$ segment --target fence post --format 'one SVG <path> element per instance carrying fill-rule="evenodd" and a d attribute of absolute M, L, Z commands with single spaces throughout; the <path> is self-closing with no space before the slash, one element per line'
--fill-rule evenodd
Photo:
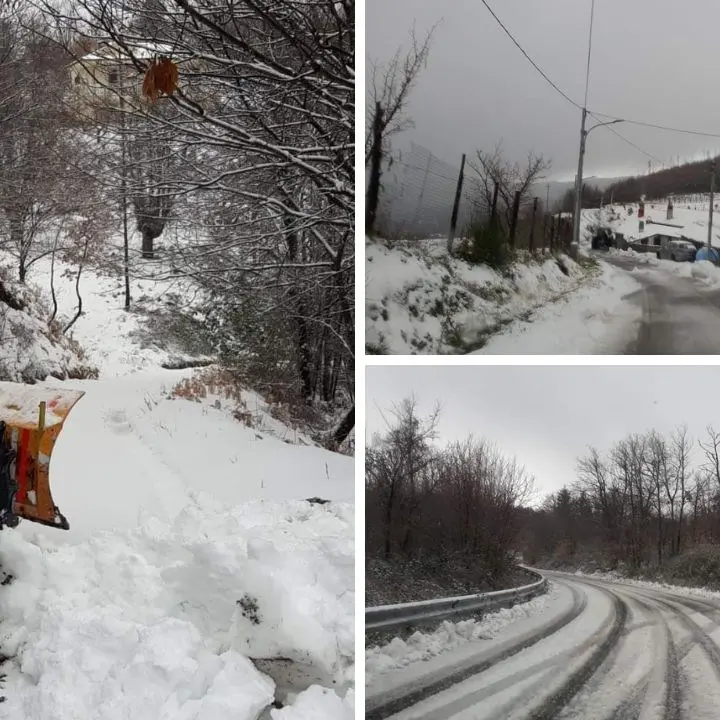
<path fill-rule="evenodd" d="M 373 136 L 370 157 L 370 174 L 366 196 L 365 233 L 369 235 L 374 231 L 379 200 L 380 183 L 382 156 L 382 137 L 383 109 L 380 102 L 376 102 L 375 113 L 373 119 Z"/>
<path fill-rule="evenodd" d="M 520 191 L 515 191 L 509 233 L 509 243 L 511 248 L 514 249 L 515 245 L 516 234 L 520 200 L 521 195 Z"/>
<path fill-rule="evenodd" d="M 494 185 L 492 201 L 490 217 L 490 227 L 494 232 L 495 228 L 497 217 L 497 206 L 499 190 L 499 182 L 495 179 Z"/>
<path fill-rule="evenodd" d="M 453 242 L 456 229 L 459 206 L 461 197 L 464 173 L 464 166 L 466 158 L 466 154 L 463 154 L 461 164 L 453 206 L 447 245 L 448 254 L 452 256 L 453 246 Z"/>
<path fill-rule="evenodd" d="M 534 236 L 536 217 L 538 205 L 538 197 L 534 197 L 533 206 L 531 226 L 530 230 L 529 243 L 529 251 L 534 254 Z"/>
<path fill-rule="evenodd" d="M 555 221 L 555 217 L 554 214 L 550 214 L 549 230 L 548 243 L 549 247 L 549 251 L 552 255 L 554 243 Z"/>

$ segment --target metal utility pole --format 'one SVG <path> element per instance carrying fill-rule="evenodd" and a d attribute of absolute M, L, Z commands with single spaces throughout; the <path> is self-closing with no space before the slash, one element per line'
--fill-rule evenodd
<path fill-rule="evenodd" d="M 707 245 L 708 255 L 708 260 L 712 261 L 711 253 L 712 245 L 712 233 L 713 217 L 714 201 L 715 183 L 716 161 L 714 158 L 711 164 L 710 193 L 709 213 Z"/>

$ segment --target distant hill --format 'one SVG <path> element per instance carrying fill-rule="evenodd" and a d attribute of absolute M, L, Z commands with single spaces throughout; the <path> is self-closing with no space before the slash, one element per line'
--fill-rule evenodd
<path fill-rule="evenodd" d="M 554 208 L 562 201 L 568 190 L 574 190 L 574 180 L 567 181 L 555 181 L 538 183 L 531 191 L 531 195 L 536 195 L 545 201 L 547 190 L 549 185 L 549 202 L 550 208 Z M 607 178 L 591 176 L 583 178 L 585 186 L 592 186 L 602 191 L 624 180 L 626 178 Z"/>
<path fill-rule="evenodd" d="M 607 189 L 613 192 L 615 202 L 637 202 L 644 193 L 649 198 L 663 198 L 669 195 L 679 195 L 702 194 L 709 192 L 711 160 L 701 160 L 680 165 L 641 176 L 619 179 Z"/>

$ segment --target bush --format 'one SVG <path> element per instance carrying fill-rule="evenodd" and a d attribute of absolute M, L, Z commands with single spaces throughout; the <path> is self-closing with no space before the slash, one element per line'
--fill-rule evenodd
<path fill-rule="evenodd" d="M 663 569 L 663 577 L 668 581 L 680 584 L 708 586 L 716 588 L 720 586 L 720 547 L 711 545 L 700 545 L 668 560 Z"/>
<path fill-rule="evenodd" d="M 485 223 L 477 223 L 470 228 L 470 239 L 463 242 L 460 246 L 458 253 L 459 257 L 473 264 L 483 264 L 495 269 L 500 270 L 508 266 L 512 259 L 512 253 L 502 231 L 498 228 Z"/>

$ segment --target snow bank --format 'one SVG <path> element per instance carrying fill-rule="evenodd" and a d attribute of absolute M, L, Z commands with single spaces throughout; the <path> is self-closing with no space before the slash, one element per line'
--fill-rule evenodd
<path fill-rule="evenodd" d="M 474 266 L 460 259 L 448 257 L 440 241 L 410 241 L 390 246 L 380 241 L 368 239 L 366 245 L 366 344 L 371 351 L 393 354 L 430 354 L 464 352 L 483 344 L 488 336 L 504 324 L 523 314 L 577 289 L 586 279 L 587 271 L 564 255 L 559 262 L 553 258 L 527 263 L 517 263 L 501 274 L 485 266 Z"/>
<path fill-rule="evenodd" d="M 679 595 L 683 595 L 691 597 L 701 597 L 720 601 L 720 591 L 702 587 L 692 587 L 672 584 L 663 582 L 659 582 L 635 579 L 626 577 L 617 572 L 611 571 L 604 572 L 600 571 L 590 572 L 584 572 L 579 570 L 571 573 L 579 577 L 596 578 L 598 579 L 652 589 L 672 592 Z"/>
<path fill-rule="evenodd" d="M 673 263 L 671 267 L 667 269 L 675 276 L 691 279 L 703 290 L 715 290 L 720 288 L 720 267 L 706 260 L 689 263 Z"/>
<path fill-rule="evenodd" d="M 549 603 L 553 602 L 557 594 L 557 587 L 552 583 L 548 592 L 529 601 L 488 614 L 480 620 L 469 619 L 456 622 L 444 621 L 440 627 L 429 633 L 417 631 L 405 640 L 397 637 L 382 647 L 371 647 L 366 650 L 366 685 L 370 684 L 375 676 L 431 658 L 476 640 L 491 639 L 503 628 L 522 619 L 541 614 L 545 611 Z"/>
<path fill-rule="evenodd" d="M 642 318 L 642 304 L 631 302 L 631 296 L 642 287 L 632 276 L 605 263 L 601 263 L 600 275 L 592 278 L 580 289 L 510 324 L 500 332 L 492 336 L 478 354 L 620 354 L 637 334 Z"/>
<path fill-rule="evenodd" d="M 42 534 L 29 541 L 17 533 L 5 533 L 0 548 L 0 565 L 16 579 L 0 593 L 2 652 L 14 658 L 7 665 L 7 702 L 0 706 L 0 717 L 64 718 L 200 718 L 255 719 L 274 698 L 275 684 L 247 658 L 287 658 L 306 670 L 307 684 L 345 685 L 351 672 L 353 649 L 353 592 L 352 508 L 348 506 L 313 506 L 306 503 L 248 503 L 231 509 L 200 495 L 171 523 L 156 521 L 123 533 L 99 533 L 83 544 L 53 545 Z M 342 717 L 331 709 L 343 700 L 322 699 L 329 712 L 314 717 Z M 275 679 L 283 681 L 282 665 Z"/>

